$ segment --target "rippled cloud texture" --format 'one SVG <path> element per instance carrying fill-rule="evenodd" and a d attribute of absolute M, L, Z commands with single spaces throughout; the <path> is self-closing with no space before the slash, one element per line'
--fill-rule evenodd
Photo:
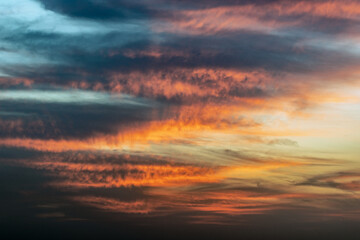
<path fill-rule="evenodd" d="M 264 238 L 294 236 L 303 233 L 315 239 L 316 233 L 334 235 L 338 229 L 341 236 L 354 237 L 360 220 L 360 134 L 360 2 L 353 0 L 273 1 L 222 0 L 193 1 L 183 0 L 75 0 L 14 0 L 0 2 L 0 155 L 2 206 L 4 213 L 0 220 L 6 226 L 24 226 L 24 234 L 45 233 L 38 227 L 50 223 L 49 229 L 66 229 L 73 226 L 90 234 L 115 234 L 113 224 L 128 230 L 124 236 L 141 237 L 134 228 L 144 230 L 143 234 L 159 234 L 165 225 L 169 234 L 179 237 L 175 232 L 207 238 L 217 229 L 222 238 L 253 235 L 264 230 Z"/>

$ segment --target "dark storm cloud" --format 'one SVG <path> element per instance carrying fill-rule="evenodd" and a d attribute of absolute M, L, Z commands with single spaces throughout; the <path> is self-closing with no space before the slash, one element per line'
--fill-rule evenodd
<path fill-rule="evenodd" d="M 98 0 L 39 0 L 43 5 L 46 9 L 50 10 L 66 15 L 73 17 L 90 19 L 103 20 L 116 20 L 135 19 L 139 19 L 148 17 L 154 13 L 145 5 L 136 4 L 136 1 L 118 0 L 104 0 L 106 1 Z"/>
<path fill-rule="evenodd" d="M 59 84 L 74 80 L 101 81 L 106 81 L 110 74 L 135 71 L 160 71 L 179 68 L 221 68 L 245 70 L 250 69 L 265 69 L 269 71 L 302 72 L 320 71 L 325 69 L 329 71 L 338 69 L 345 65 L 359 60 L 355 57 L 336 50 L 326 50 L 308 46 L 298 50 L 296 45 L 307 39 L 301 36 L 278 36 L 244 31 L 240 33 L 221 36 L 196 36 L 164 35 L 166 41 L 159 44 L 146 37 L 141 40 L 134 40 L 130 43 L 125 43 L 121 46 L 116 46 L 116 42 L 121 40 L 124 34 L 114 32 L 104 36 L 86 35 L 69 37 L 57 34 L 47 34 L 32 32 L 5 38 L 21 47 L 41 54 L 51 59 L 58 59 L 64 64 L 47 64 L 40 66 L 7 65 L 0 68 L 5 72 L 13 76 L 28 78 L 38 82 L 54 82 Z M 160 56 L 145 55 L 141 52 L 157 50 Z M 106 39 L 107 45 L 101 44 Z"/>
<path fill-rule="evenodd" d="M 0 135 L 2 138 L 9 137 L 24 137 L 48 139 L 58 139 L 63 138 L 67 139 L 92 137 L 104 134 L 117 134 L 121 128 L 132 127 L 166 116 L 159 113 L 158 109 L 151 106 L 126 104 L 112 105 L 99 103 L 85 104 L 81 105 L 69 103 L 49 103 L 26 101 L 1 101 L 0 112 L 13 113 L 0 116 Z"/>
<path fill-rule="evenodd" d="M 38 54 L 52 60 L 73 64 L 71 57 L 80 54 L 90 54 L 96 52 L 100 55 L 109 53 L 110 50 L 116 50 L 124 48 L 133 47 L 141 48 L 148 45 L 149 45 L 150 34 L 145 30 L 141 32 L 117 31 L 112 31 L 100 34 L 96 33 L 85 33 L 80 35 L 66 34 L 61 33 L 27 30 L 28 26 L 23 26 L 15 30 L 10 31 L 4 27 L 0 27 L 0 30 L 5 33 L 0 38 L 3 41 L 11 43 L 11 51 L 16 52 L 20 50 L 28 51 L 33 55 Z M 79 60 L 75 58 L 74 60 Z M 77 63 L 81 64 L 82 62 Z"/>
<path fill-rule="evenodd" d="M 223 1 L 215 0 L 202 0 L 198 1 L 184 0 L 150 0 L 152 1 L 142 0 L 133 1 L 127 0 L 86 0 L 82 1 L 78 0 L 74 1 L 68 0 L 36 0 L 39 2 L 47 9 L 66 15 L 83 18 L 96 19 L 112 19 L 135 18 L 140 18 L 152 16 L 157 12 L 153 9 L 162 9 L 163 11 L 167 9 L 200 9 L 217 7 L 222 6 L 242 6 L 246 5 L 265 6 L 273 4 L 286 4 L 292 1 L 287 0 L 221 0 Z M 324 2 L 327 0 L 306 0 L 303 2 Z"/>
<path fill-rule="evenodd" d="M 215 0 L 205 1 L 192 1 L 184 0 L 186 1 L 172 0 L 168 1 L 160 0 L 145 1 L 145 0 L 136 1 L 122 0 L 48 0 L 37 0 L 43 5 L 45 9 L 60 13 L 71 17 L 98 20 L 116 20 L 139 19 L 162 17 L 166 16 L 170 18 L 171 14 L 166 14 L 167 9 L 175 10 L 176 9 L 201 9 L 210 7 L 227 6 L 239 6 L 251 4 L 258 5 L 265 5 L 282 1 L 274 0 L 268 1 L 262 0 L 258 1 L 240 0 L 233 0 L 219 1 Z"/>

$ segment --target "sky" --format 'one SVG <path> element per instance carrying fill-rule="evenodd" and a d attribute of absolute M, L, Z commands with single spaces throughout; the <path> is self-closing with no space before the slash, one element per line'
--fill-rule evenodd
<path fill-rule="evenodd" d="M 194 237 L 201 239 L 218 238 L 226 239 L 242 237 L 248 239 L 297 238 L 358 239 L 360 219 L 360 3 L 356 0 L 197 0 L 13 0 L 0 2 L 0 210 L 0 229 L 7 237 L 73 238 L 123 237 L 127 239 Z"/>

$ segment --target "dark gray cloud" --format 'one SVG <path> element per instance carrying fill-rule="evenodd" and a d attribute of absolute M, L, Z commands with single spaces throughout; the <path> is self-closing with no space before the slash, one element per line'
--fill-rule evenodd
<path fill-rule="evenodd" d="M 37 102 L 26 100 L 20 100 L 14 101 L 4 99 L 1 103 L 0 112 L 8 113 L 0 116 L 0 137 L 23 137 L 49 139 L 62 139 L 83 138 L 99 136 L 104 134 L 115 135 L 123 128 L 129 128 L 138 126 L 153 120 L 167 118 L 166 114 L 162 114 L 160 110 L 155 106 L 126 103 L 122 104 L 95 103 L 75 104 L 71 103 Z M 27 92 L 31 93 L 31 89 Z"/>
<path fill-rule="evenodd" d="M 303 182 L 297 184 L 297 185 L 312 186 L 322 187 L 333 188 L 339 189 L 347 191 L 356 191 L 360 189 L 360 182 L 358 179 L 360 176 L 360 170 L 356 169 L 355 169 L 351 171 L 344 171 L 336 172 L 328 174 L 324 174 L 310 178 Z"/>
<path fill-rule="evenodd" d="M 114 20 L 135 19 L 139 19 L 148 17 L 155 13 L 151 10 L 145 5 L 138 4 L 134 1 L 122 0 L 108 0 L 104 1 L 96 0 L 77 0 L 73 1 L 65 0 L 39 0 L 43 5 L 46 9 L 54 11 L 66 15 L 73 17 L 90 19 L 101 20 Z"/>
<path fill-rule="evenodd" d="M 88 35 L 78 36 L 68 36 L 56 34 L 46 34 L 31 32 L 16 36 L 5 38 L 22 48 L 36 52 L 51 59 L 55 59 L 60 62 L 32 66 L 28 65 L 9 65 L 1 66 L 1 70 L 11 76 L 30 79 L 37 83 L 48 83 L 60 85 L 67 85 L 73 81 L 99 82 L 106 85 L 111 81 L 113 76 L 120 73 L 143 72 L 155 71 L 164 73 L 178 69 L 215 68 L 252 71 L 262 69 L 271 72 L 308 73 L 325 71 L 329 72 L 338 70 L 346 65 L 355 64 L 359 61 L 356 57 L 335 49 L 324 49 L 308 46 L 298 50 L 297 45 L 308 38 L 301 36 L 278 36 L 244 31 L 240 33 L 218 36 L 196 36 L 164 35 L 165 41 L 160 44 L 145 35 L 138 36 L 139 40 L 134 39 L 130 42 L 126 43 L 122 40 L 123 34 L 114 32 L 103 36 Z M 255 95 L 266 95 L 261 88 L 247 90 L 241 86 L 235 86 L 228 95 L 240 96 Z M 159 56 L 148 55 L 143 53 L 157 51 Z M 197 80 L 185 77 L 182 81 L 187 82 Z M 126 78 L 124 84 L 126 90 Z"/>
<path fill-rule="evenodd" d="M 170 0 L 172 1 L 156 0 L 149 1 L 141 0 L 134 1 L 124 0 L 77 0 L 73 1 L 65 0 L 37 0 L 47 9 L 53 11 L 72 17 L 96 20 L 118 20 L 141 19 L 161 17 L 167 16 L 171 18 L 171 14 L 166 13 L 167 10 L 191 9 L 202 9 L 211 7 L 245 5 L 253 4 L 258 5 L 265 5 L 273 3 L 282 2 L 277 0 L 265 1 L 233 0 L 219 1 L 215 0 L 205 1 L 187 1 Z"/>
<path fill-rule="evenodd" d="M 241 69 L 260 68 L 276 71 L 309 71 L 313 69 L 318 69 L 326 65 L 327 68 L 336 66 L 335 61 L 343 64 L 355 60 L 344 53 L 308 46 L 299 51 L 295 48 L 298 44 L 308 39 L 306 36 L 297 35 L 283 36 L 271 35 L 246 31 L 228 34 L 222 36 L 187 36 L 168 34 L 162 36 L 167 40 L 160 44 L 152 40 L 149 35 L 138 35 L 129 42 L 124 41 L 124 34 L 120 32 L 114 32 L 104 35 L 97 36 L 95 35 L 69 36 L 57 34 L 46 34 L 38 32 L 30 32 L 11 37 L 7 36 L 5 40 L 10 41 L 24 48 L 66 62 L 65 66 L 56 65 L 48 70 L 40 68 L 40 70 L 50 73 L 60 67 L 59 71 L 75 75 L 84 72 L 89 74 L 96 73 L 140 71 L 166 69 L 179 67 L 183 68 L 212 67 Z M 157 57 L 141 54 L 141 52 L 157 50 L 161 56 Z M 15 69 L 5 68 L 9 74 L 17 75 Z M 135 56 L 128 56 L 128 51 L 133 52 Z M 28 74 L 37 74 L 30 69 Z M 26 76 L 26 67 L 22 75 Z M 179 51 L 183 54 L 173 54 Z M 20 68 L 18 75 L 22 76 Z M 132 37 L 127 35 L 125 39 Z M 47 77 L 46 73 L 43 78 Z M 56 72 L 53 74 L 61 74 Z"/>

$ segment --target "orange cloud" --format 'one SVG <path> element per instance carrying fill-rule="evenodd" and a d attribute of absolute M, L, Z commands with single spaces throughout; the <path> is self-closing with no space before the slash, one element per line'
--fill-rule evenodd
<path fill-rule="evenodd" d="M 64 181 L 53 183 L 56 185 L 71 187 L 118 187 L 122 186 L 126 187 L 135 186 L 165 186 L 188 185 L 196 183 L 208 183 L 220 181 L 221 176 L 215 175 L 216 169 L 204 167 L 173 165 L 169 164 L 163 165 L 126 164 L 119 165 L 113 164 L 92 164 L 80 163 L 58 162 L 36 162 L 29 165 L 46 171 L 64 179 Z"/>
<path fill-rule="evenodd" d="M 60 178 L 60 180 L 53 183 L 58 186 L 75 187 L 85 188 L 88 187 L 119 187 L 142 186 L 164 187 L 167 186 L 189 186 L 195 184 L 220 182 L 229 178 L 241 176 L 246 177 L 256 173 L 265 172 L 274 169 L 299 165 L 299 163 L 280 161 L 259 161 L 255 164 L 250 165 L 232 166 L 204 166 L 177 164 L 167 161 L 158 165 L 156 162 L 150 163 L 137 163 L 135 159 L 128 163 L 92 163 L 88 163 L 93 157 L 89 156 L 83 160 L 85 162 L 74 162 L 70 159 L 49 156 L 35 161 L 29 162 L 24 161 L 21 163 L 30 167 L 44 170 L 48 173 Z M 80 159 L 85 158 L 80 155 L 75 159 Z"/>
<path fill-rule="evenodd" d="M 194 105 L 196 106 L 187 106 L 170 108 L 165 115 L 164 120 L 155 120 L 137 124 L 129 124 L 127 128 L 122 128 L 110 135 L 101 135 L 92 137 L 85 139 L 61 139 L 57 140 L 53 139 L 12 138 L 0 138 L 0 145 L 27 148 L 42 151 L 58 152 L 84 150 L 118 149 L 124 146 L 146 145 L 152 143 L 167 143 L 180 140 L 189 140 L 191 143 L 191 139 L 199 136 L 204 132 L 221 132 L 223 133 L 236 131 L 243 127 L 257 128 L 259 124 L 250 119 L 245 119 L 239 115 L 239 107 L 231 106 L 203 105 L 205 106 Z M 7 128 L 11 127 L 19 130 L 23 122 L 19 121 L 0 122 Z"/>
<path fill-rule="evenodd" d="M 171 24 L 167 25 L 155 24 L 153 27 L 155 31 L 178 32 L 190 34 L 215 34 L 220 32 L 237 30 L 242 29 L 246 29 L 255 31 L 268 32 L 287 27 L 301 25 L 304 19 L 302 15 L 306 14 L 317 17 L 323 17 L 358 20 L 360 13 L 360 4 L 356 1 L 326 1 L 322 2 L 300 1 L 295 2 L 280 2 L 267 4 L 265 8 L 263 5 L 258 6 L 250 4 L 241 6 L 225 6 L 196 10 L 187 10 L 174 12 L 174 18 Z M 281 20 L 280 17 L 290 17 L 285 21 Z"/>
<path fill-rule="evenodd" d="M 7 87 L 19 85 L 21 85 L 21 84 L 27 87 L 30 87 L 34 82 L 35 81 L 25 78 L 14 78 L 0 77 L 0 86 Z"/>
<path fill-rule="evenodd" d="M 232 99 L 255 99 L 263 97 L 260 92 L 256 93 L 254 89 L 261 90 L 266 84 L 272 80 L 271 76 L 265 72 L 259 71 L 237 71 L 218 69 L 204 69 L 200 68 L 191 70 L 187 69 L 179 69 L 166 72 L 147 72 L 146 74 L 141 72 L 133 72 L 126 74 L 114 74 L 110 83 L 109 87 L 112 91 L 144 96 L 150 98 L 159 98 L 164 97 L 168 99 L 175 98 L 185 101 L 195 101 L 200 98 L 214 98 L 231 100 Z M 177 55 L 167 51 L 165 52 L 158 52 L 159 55 Z M 143 54 L 143 52 L 135 52 L 132 54 Z M 234 88 L 241 92 L 235 93 Z"/>

